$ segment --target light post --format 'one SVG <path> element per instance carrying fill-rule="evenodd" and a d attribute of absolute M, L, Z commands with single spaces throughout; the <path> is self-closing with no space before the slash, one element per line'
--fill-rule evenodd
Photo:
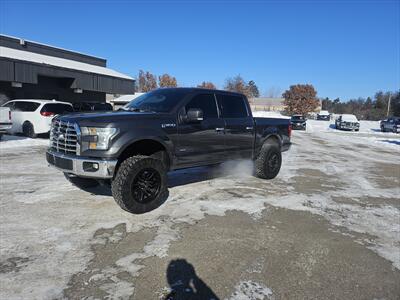
<path fill-rule="evenodd" d="M 389 93 L 388 107 L 387 110 L 387 117 L 389 117 L 390 110 L 391 98 L 391 93 Z"/>

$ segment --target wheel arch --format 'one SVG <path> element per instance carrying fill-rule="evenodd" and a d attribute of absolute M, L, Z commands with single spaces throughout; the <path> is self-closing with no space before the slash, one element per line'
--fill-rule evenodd
<path fill-rule="evenodd" d="M 275 143 L 281 148 L 282 146 L 282 138 L 276 133 L 270 133 L 263 137 L 257 148 L 255 149 L 254 158 L 255 160 L 259 155 L 261 150 L 264 144 L 268 142 Z"/>
<path fill-rule="evenodd" d="M 121 151 L 118 157 L 117 169 L 122 162 L 129 157 L 137 155 L 154 156 L 163 161 L 168 170 L 172 163 L 172 157 L 169 148 L 166 144 L 159 140 L 155 138 L 142 138 L 144 139 L 134 140 L 128 143 Z"/>

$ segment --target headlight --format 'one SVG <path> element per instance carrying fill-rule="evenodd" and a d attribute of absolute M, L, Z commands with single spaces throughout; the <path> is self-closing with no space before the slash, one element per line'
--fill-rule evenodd
<path fill-rule="evenodd" d="M 82 141 L 82 149 L 83 151 L 88 149 L 93 150 L 106 150 L 109 148 L 109 144 L 111 140 L 116 134 L 118 130 L 115 128 L 109 128 L 89 127 L 81 127 Z"/>

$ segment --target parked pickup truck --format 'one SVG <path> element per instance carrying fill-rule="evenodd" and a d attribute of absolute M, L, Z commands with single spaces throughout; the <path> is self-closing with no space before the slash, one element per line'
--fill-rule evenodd
<path fill-rule="evenodd" d="M 111 184 L 112 195 L 121 208 L 132 213 L 143 213 L 154 209 L 163 203 L 168 197 L 167 180 L 167 171 L 192 167 L 217 164 L 228 160 L 241 159 L 253 159 L 255 176 L 270 180 L 278 175 L 281 165 L 281 152 L 289 149 L 291 128 L 289 119 L 265 118 L 253 118 L 247 98 L 241 94 L 223 91 L 194 88 L 168 88 L 153 91 L 136 98 L 118 111 L 112 112 L 77 114 L 58 116 L 53 121 L 50 133 L 50 146 L 46 154 L 48 163 L 61 170 L 72 183 L 84 188 L 103 182 Z"/>
<path fill-rule="evenodd" d="M 11 117 L 11 113 L 9 108 L 7 107 L 0 107 L 0 139 L 1 139 L 3 134 L 4 134 L 9 130 L 10 130 L 12 126 Z"/>

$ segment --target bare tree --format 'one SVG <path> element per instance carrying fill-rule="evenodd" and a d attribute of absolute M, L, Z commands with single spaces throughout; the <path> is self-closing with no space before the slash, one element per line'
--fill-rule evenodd
<path fill-rule="evenodd" d="M 286 90 L 281 96 L 285 98 L 284 103 L 286 107 L 286 111 L 289 115 L 296 114 L 300 114 L 304 115 L 315 110 L 318 107 L 319 103 L 318 99 L 316 97 L 317 93 L 313 86 L 308 84 L 299 84 L 290 86 L 289 90 Z"/>
<path fill-rule="evenodd" d="M 148 72 L 144 72 L 142 69 L 141 71 L 140 69 L 138 79 L 139 77 L 139 92 L 148 92 L 152 90 L 157 89 L 157 83 L 156 76 L 147 71 Z"/>
<path fill-rule="evenodd" d="M 177 81 L 175 77 L 171 76 L 168 74 L 164 74 L 160 76 L 159 77 L 159 86 L 162 87 L 177 87 Z"/>
<path fill-rule="evenodd" d="M 281 96 L 282 94 L 282 89 L 278 87 L 274 86 L 273 86 L 269 88 L 265 94 L 266 97 L 273 98 L 277 98 Z"/>
<path fill-rule="evenodd" d="M 230 79 L 229 77 L 226 81 L 226 83 L 224 89 L 228 91 L 231 91 L 244 94 L 245 95 L 249 98 L 251 97 L 251 93 L 248 86 L 244 80 L 240 75 L 238 75 Z"/>
<path fill-rule="evenodd" d="M 211 82 L 206 82 L 204 81 L 200 84 L 196 86 L 199 88 L 212 89 L 216 89 L 216 86 Z"/>

